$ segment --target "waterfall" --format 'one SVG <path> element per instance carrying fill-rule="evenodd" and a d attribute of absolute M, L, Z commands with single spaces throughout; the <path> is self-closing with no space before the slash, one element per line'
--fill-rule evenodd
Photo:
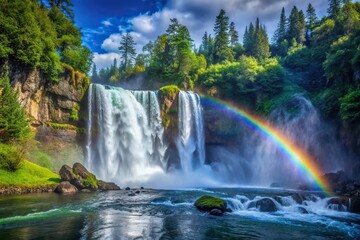
<path fill-rule="evenodd" d="M 89 110 L 88 133 L 89 133 L 87 146 L 88 150 L 88 166 L 90 170 L 95 172 L 98 177 L 121 184 L 137 182 L 139 178 L 144 180 L 156 173 L 163 172 L 164 166 L 164 160 L 163 158 L 166 147 L 163 141 L 163 128 L 161 122 L 159 104 L 155 92 L 133 92 L 118 88 L 104 86 L 96 84 L 91 84 L 89 91 Z"/>
<path fill-rule="evenodd" d="M 190 92 L 180 91 L 179 96 L 178 116 L 179 130 L 179 135 L 176 144 L 179 151 L 180 157 L 181 166 L 184 172 L 189 172 L 203 165 L 204 165 L 205 159 L 204 140 L 203 127 L 202 110 L 200 102 L 200 98 L 196 93 Z"/>
<path fill-rule="evenodd" d="M 87 165 L 99 178 L 115 182 L 123 186 L 127 185 L 145 184 L 151 182 L 159 182 L 161 177 L 167 181 L 178 181 L 170 178 L 176 175 L 183 174 L 181 178 L 192 179 L 196 179 L 195 172 L 201 169 L 208 169 L 205 165 L 205 154 L 202 109 L 199 95 L 192 92 L 180 91 L 178 99 L 178 119 L 179 123 L 178 134 L 174 140 L 179 154 L 180 168 L 167 173 L 167 160 L 165 156 L 167 145 L 164 141 L 164 132 L 157 92 L 151 91 L 130 91 L 120 88 L 105 86 L 97 84 L 90 84 L 88 98 L 88 110 L 89 118 L 88 122 L 86 152 L 87 150 Z"/>

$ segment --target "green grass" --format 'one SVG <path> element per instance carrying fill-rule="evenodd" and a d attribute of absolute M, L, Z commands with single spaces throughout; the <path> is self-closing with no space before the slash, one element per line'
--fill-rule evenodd
<path fill-rule="evenodd" d="M 0 170 L 0 186 L 10 186 L 25 187 L 50 186 L 57 185 L 60 181 L 60 177 L 48 169 L 37 165 L 28 161 L 24 161 L 21 168 L 15 172 L 11 172 L 1 169 Z"/>

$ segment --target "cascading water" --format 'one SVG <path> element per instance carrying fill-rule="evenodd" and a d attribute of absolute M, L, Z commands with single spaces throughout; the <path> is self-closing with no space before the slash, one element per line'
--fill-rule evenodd
<path fill-rule="evenodd" d="M 146 91 L 142 92 L 132 92 L 119 88 L 107 87 L 100 85 L 92 84 L 89 89 L 89 116 L 88 129 L 89 134 L 87 148 L 88 166 L 91 171 L 93 171 L 101 178 L 123 184 L 137 182 L 139 178 L 145 180 L 155 173 L 163 172 L 164 166 L 164 154 L 166 147 L 163 141 L 163 128 L 161 122 L 159 106 L 155 92 Z"/>
<path fill-rule="evenodd" d="M 204 165 L 205 159 L 205 150 L 203 128 L 202 110 L 200 102 L 200 97 L 192 92 L 180 91 L 179 96 L 179 111 L 178 115 L 179 129 L 179 135 L 176 144 L 179 151 L 180 157 L 181 166 L 184 172 L 190 172 L 197 168 Z"/>
<path fill-rule="evenodd" d="M 97 174 L 101 178 L 121 184 L 133 185 L 140 184 L 145 185 L 155 182 L 159 183 L 160 178 L 166 179 L 167 183 L 173 181 L 174 185 L 182 185 L 175 183 L 180 175 L 186 174 L 186 179 L 196 179 L 191 177 L 196 171 L 202 168 L 208 169 L 205 165 L 205 154 L 202 112 L 199 96 L 192 92 L 180 91 L 179 96 L 179 133 L 175 140 L 179 152 L 180 168 L 167 173 L 167 160 L 164 156 L 167 148 L 164 138 L 164 128 L 161 120 L 160 105 L 158 101 L 157 92 L 149 91 L 130 91 L 119 88 L 104 86 L 96 84 L 91 84 L 88 97 L 89 109 L 87 153 L 88 165 L 89 169 Z"/>

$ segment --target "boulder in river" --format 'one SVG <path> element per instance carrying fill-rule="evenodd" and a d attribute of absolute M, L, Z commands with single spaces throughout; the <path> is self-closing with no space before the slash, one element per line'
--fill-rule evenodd
<path fill-rule="evenodd" d="M 196 201 L 194 205 L 200 210 L 203 211 L 211 212 L 213 209 L 217 209 L 221 211 L 221 212 L 225 212 L 227 208 L 227 204 L 225 200 L 216 197 L 205 195 L 196 200 Z"/>
<path fill-rule="evenodd" d="M 62 185 L 60 184 L 57 188 L 59 193 L 63 193 L 62 188 L 64 188 L 64 191 L 71 191 L 69 184 L 78 190 L 85 190 L 94 191 L 101 190 L 105 191 L 110 190 L 121 190 L 115 183 L 107 182 L 102 181 L 97 179 L 95 175 L 91 173 L 80 163 L 75 163 L 72 168 L 67 165 L 63 165 L 59 173 L 61 177 L 62 182 L 67 182 Z M 68 188 L 70 190 L 65 190 Z"/>
<path fill-rule="evenodd" d="M 263 198 L 257 201 L 256 202 L 256 208 L 257 208 L 262 212 L 273 212 L 277 211 L 277 208 L 273 200 L 269 198 Z"/>
<path fill-rule="evenodd" d="M 208 213 L 211 215 L 218 216 L 222 216 L 223 215 L 223 211 L 222 211 L 219 209 L 215 209 L 217 208 L 213 209 Z"/>
<path fill-rule="evenodd" d="M 56 193 L 65 194 L 69 194 L 78 192 L 78 189 L 73 185 L 69 182 L 67 181 L 63 181 L 56 187 L 55 191 Z"/>
<path fill-rule="evenodd" d="M 110 182 L 106 182 L 99 180 L 98 183 L 98 189 L 103 191 L 112 190 L 120 190 L 120 187 L 118 186 L 114 183 Z"/>

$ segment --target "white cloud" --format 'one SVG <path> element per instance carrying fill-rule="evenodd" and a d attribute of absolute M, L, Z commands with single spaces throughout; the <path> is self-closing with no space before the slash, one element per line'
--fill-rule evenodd
<path fill-rule="evenodd" d="M 116 58 L 118 63 L 120 62 L 120 59 L 121 55 L 117 53 L 109 52 L 111 53 L 106 53 L 102 54 L 95 52 L 94 55 L 93 61 L 96 65 L 98 70 L 99 69 L 109 67 L 113 62 L 114 58 Z"/>
<path fill-rule="evenodd" d="M 136 49 L 139 54 L 143 46 L 150 41 L 154 41 L 157 37 L 165 32 L 170 22 L 170 18 L 177 18 L 180 23 L 187 26 L 196 46 L 200 45 L 202 37 L 205 31 L 212 34 L 213 29 L 216 17 L 221 9 L 225 10 L 231 21 L 234 21 L 237 29 L 241 38 L 247 25 L 252 21 L 253 23 L 258 16 L 262 24 L 265 24 L 270 40 L 272 36 L 280 17 L 281 8 L 285 6 L 286 14 L 289 15 L 291 10 L 294 5 L 305 12 L 310 1 L 317 11 L 318 16 L 323 16 L 326 12 L 328 0 L 311 0 L 307 1 L 299 0 L 279 0 L 275 1 L 267 0 L 228 0 L 224 1 L 204 0 L 169 0 L 162 10 L 152 13 L 141 14 L 128 20 L 128 24 L 124 29 L 124 26 L 119 26 L 119 33 L 114 33 L 104 40 L 102 47 L 105 51 L 113 53 L 119 53 L 118 48 L 122 34 L 131 29 L 131 33 L 134 39 L 137 44 Z"/>
<path fill-rule="evenodd" d="M 101 22 L 105 27 L 108 27 L 113 26 L 113 25 L 109 19 L 107 20 L 105 20 Z"/>

